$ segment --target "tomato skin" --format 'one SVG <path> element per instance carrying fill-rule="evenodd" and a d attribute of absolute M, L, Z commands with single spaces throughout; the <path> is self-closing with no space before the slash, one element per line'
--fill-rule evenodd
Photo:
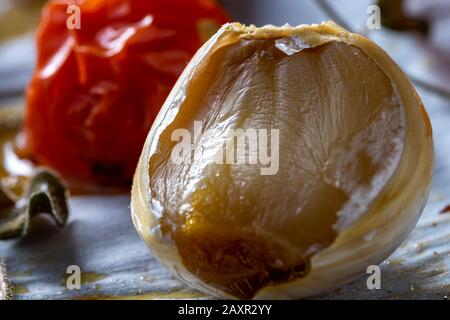
<path fill-rule="evenodd" d="M 38 30 L 37 41 L 38 52 L 37 65 L 26 95 L 27 102 L 24 126 L 24 141 L 20 148 L 22 154 L 33 159 L 36 163 L 54 168 L 71 181 L 82 182 L 95 182 L 105 184 L 122 184 L 130 182 L 147 134 L 159 110 L 183 69 L 201 45 L 202 41 L 198 28 L 200 22 L 207 18 L 219 26 L 228 21 L 227 16 L 213 0 L 79 0 L 75 2 L 81 10 L 81 29 L 68 30 L 66 23 L 68 17 L 67 8 L 74 0 L 54 0 L 49 2 L 43 12 L 43 18 Z"/>

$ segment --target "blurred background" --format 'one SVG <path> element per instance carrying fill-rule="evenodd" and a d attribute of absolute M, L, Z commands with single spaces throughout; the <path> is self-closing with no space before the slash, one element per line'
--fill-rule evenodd
<path fill-rule="evenodd" d="M 362 33 L 376 41 L 380 45 L 400 64 L 417 85 L 443 96 L 450 97 L 450 0 L 381 0 L 376 1 L 364 0 L 343 0 L 339 1 L 321 0 L 220 0 L 220 2 L 230 14 L 233 20 L 256 25 L 272 24 L 279 25 L 287 23 L 294 25 L 305 23 L 319 23 L 325 20 L 331 19 L 354 32 Z M 41 8 L 47 0 L 1 0 L 0 5 L 0 105 L 23 105 L 23 91 L 29 80 L 33 69 L 35 53 L 34 42 L 34 31 L 39 20 Z M 366 23 L 372 13 L 369 6 L 375 3 L 381 7 L 382 29 L 369 30 Z"/>

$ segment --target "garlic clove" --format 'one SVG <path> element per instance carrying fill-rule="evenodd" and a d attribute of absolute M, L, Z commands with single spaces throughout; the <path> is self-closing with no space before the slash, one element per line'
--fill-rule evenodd
<path fill-rule="evenodd" d="M 181 279 L 196 288 L 219 297 L 238 298 L 299 298 L 314 295 L 349 281 L 366 271 L 368 266 L 379 263 L 395 250 L 415 225 L 427 199 L 433 170 L 434 156 L 431 127 L 419 97 L 407 77 L 384 51 L 366 38 L 350 33 L 330 21 L 319 25 L 247 27 L 239 24 L 227 24 L 201 48 L 181 76 L 158 116 L 148 136 L 135 176 L 132 194 L 132 217 L 137 230 L 157 258 Z M 267 146 L 278 146 L 269 153 L 271 162 L 235 163 L 226 160 L 239 160 L 239 150 L 232 144 L 233 157 L 228 158 L 229 131 L 243 131 L 251 136 L 253 128 L 260 142 L 264 132 Z M 182 153 L 181 161 L 174 161 L 172 156 L 180 151 L 172 135 L 178 130 L 191 137 L 192 153 Z M 261 150 L 249 149 L 245 156 Z"/>

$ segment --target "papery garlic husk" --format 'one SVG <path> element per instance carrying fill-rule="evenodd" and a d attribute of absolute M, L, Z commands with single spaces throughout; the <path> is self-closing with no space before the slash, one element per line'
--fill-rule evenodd
<path fill-rule="evenodd" d="M 237 23 L 225 25 L 199 51 L 187 67 L 168 98 L 148 135 L 134 179 L 131 210 L 135 227 L 152 252 L 172 273 L 192 287 L 221 298 L 292 299 L 316 295 L 346 283 L 365 273 L 370 265 L 379 264 L 398 247 L 414 227 L 428 198 L 434 162 L 433 140 L 430 122 L 419 97 L 406 75 L 381 48 L 363 36 L 351 33 L 331 22 L 318 25 L 247 27 Z M 250 129 L 279 129 L 279 169 L 275 175 L 262 175 L 262 164 L 219 164 L 213 160 L 220 152 L 227 129 Z M 184 128 L 194 135 L 195 121 L 203 121 L 202 135 L 194 138 L 192 160 L 176 164 L 170 159 L 176 144 L 171 138 L 175 129 Z"/>

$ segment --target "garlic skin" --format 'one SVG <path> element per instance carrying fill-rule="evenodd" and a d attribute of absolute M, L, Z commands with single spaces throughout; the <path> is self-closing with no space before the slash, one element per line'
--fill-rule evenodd
<path fill-rule="evenodd" d="M 368 266 L 380 263 L 398 247 L 414 227 L 428 198 L 434 163 L 434 154 L 431 127 L 428 117 L 414 88 L 405 74 L 382 49 L 369 40 L 359 35 L 350 33 L 332 22 L 327 22 L 319 25 L 302 25 L 295 27 L 286 26 L 280 27 L 268 26 L 257 28 L 253 26 L 247 27 L 236 23 L 223 26 L 198 52 L 184 71 L 161 110 L 147 138 L 134 179 L 131 206 L 133 222 L 139 234 L 149 247 L 155 257 L 175 275 L 192 287 L 221 298 L 236 298 L 236 296 L 207 283 L 189 271 L 184 264 L 175 243 L 158 235 L 160 230 L 161 208 L 156 208 L 152 199 L 149 159 L 158 152 L 159 139 L 163 131 L 175 118 L 186 93 L 187 84 L 221 42 L 243 41 L 257 39 L 277 39 L 276 47 L 288 55 L 293 55 L 305 49 L 318 47 L 330 43 L 343 43 L 357 48 L 371 58 L 390 80 L 403 111 L 405 129 L 401 154 L 395 169 L 374 198 L 370 200 L 365 211 L 351 218 L 352 212 L 338 218 L 338 233 L 331 245 L 313 255 L 310 261 L 310 270 L 305 276 L 281 283 L 270 283 L 257 291 L 251 298 L 258 299 L 296 299 L 316 295 L 346 283 L 365 273 Z"/>

